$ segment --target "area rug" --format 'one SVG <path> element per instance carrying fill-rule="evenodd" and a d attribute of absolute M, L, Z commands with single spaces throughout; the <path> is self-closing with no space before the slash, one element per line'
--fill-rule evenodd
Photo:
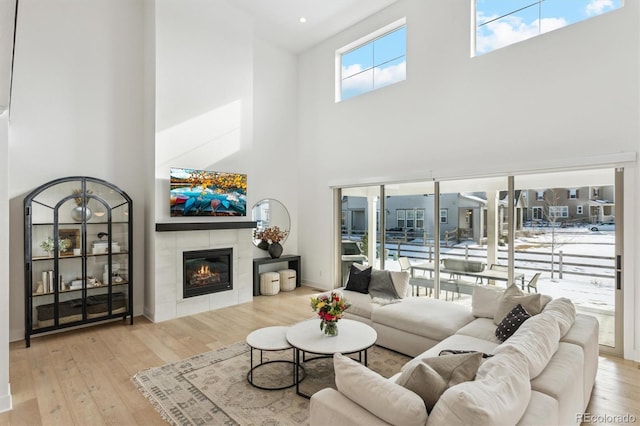
<path fill-rule="evenodd" d="M 309 400 L 296 394 L 295 387 L 279 390 L 262 390 L 250 385 L 247 380 L 250 361 L 250 350 L 244 341 L 198 355 L 188 359 L 138 372 L 132 379 L 138 388 L 167 422 L 174 425 L 262 425 L 266 426 L 287 425 L 308 425 Z M 300 390 L 309 395 L 325 387 L 334 387 L 332 358 L 326 358 L 305 363 L 305 376 L 300 385 Z M 368 352 L 368 367 L 387 378 L 398 372 L 409 357 L 374 345 Z M 259 385 L 276 387 L 283 384 L 293 383 L 293 367 L 288 363 L 270 363 L 254 371 L 254 382 Z M 292 360 L 293 350 L 274 352 L 264 352 L 263 361 L 274 360 Z M 259 352 L 254 350 L 254 366 L 259 362 Z"/>

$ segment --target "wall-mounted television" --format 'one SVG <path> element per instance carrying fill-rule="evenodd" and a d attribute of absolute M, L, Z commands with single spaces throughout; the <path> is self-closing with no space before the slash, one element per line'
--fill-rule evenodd
<path fill-rule="evenodd" d="M 247 175 L 243 174 L 171 167 L 170 172 L 170 213 L 171 217 L 194 216 L 246 216 L 246 203 Z"/>

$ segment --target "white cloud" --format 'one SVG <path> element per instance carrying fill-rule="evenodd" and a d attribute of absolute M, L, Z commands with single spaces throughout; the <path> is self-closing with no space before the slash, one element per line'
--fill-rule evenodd
<path fill-rule="evenodd" d="M 485 53 L 512 44 L 522 41 L 535 36 L 567 25 L 567 21 L 563 18 L 545 18 L 541 20 L 536 19 L 530 23 L 525 23 L 520 16 L 511 15 L 484 25 L 477 36 L 476 43 L 476 49 L 478 53 Z M 496 17 L 485 17 L 480 14 L 478 16 L 478 22 L 487 22 Z"/>
<path fill-rule="evenodd" d="M 375 73 L 370 69 L 362 72 L 362 64 L 354 64 L 347 67 L 343 67 L 342 71 L 342 75 L 353 75 L 344 80 L 342 87 L 344 91 L 351 90 L 356 90 L 361 92 L 370 90 L 398 82 L 406 79 L 406 61 L 402 63 L 380 69 L 376 68 Z"/>
<path fill-rule="evenodd" d="M 589 4 L 586 7 L 585 11 L 588 16 L 592 16 L 599 15 L 606 12 L 606 11 L 614 9 L 614 5 L 612 0 L 591 0 Z"/>
<path fill-rule="evenodd" d="M 375 73 L 375 87 L 380 87 L 402 81 L 406 79 L 406 62 L 404 61 L 396 65 L 391 66 L 381 69 L 377 69 Z"/>

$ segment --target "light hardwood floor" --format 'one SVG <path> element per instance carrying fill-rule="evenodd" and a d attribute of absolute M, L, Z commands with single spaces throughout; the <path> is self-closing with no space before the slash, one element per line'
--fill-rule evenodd
<path fill-rule="evenodd" d="M 23 341 L 10 344 L 10 378 L 14 407 L 12 411 L 0 413 L 0 425 L 145 425 L 166 424 L 134 386 L 130 379 L 137 372 L 146 368 L 158 366 L 243 340 L 250 331 L 264 326 L 290 324 L 314 316 L 309 304 L 309 296 L 318 291 L 307 287 L 301 287 L 292 292 L 257 297 L 250 303 L 155 324 L 142 317 L 136 317 L 133 327 L 120 321 L 34 338 L 30 349 L 25 348 Z M 588 410 L 593 416 L 632 414 L 640 424 L 640 370 L 638 364 L 611 357 L 601 357 L 597 381 Z"/>

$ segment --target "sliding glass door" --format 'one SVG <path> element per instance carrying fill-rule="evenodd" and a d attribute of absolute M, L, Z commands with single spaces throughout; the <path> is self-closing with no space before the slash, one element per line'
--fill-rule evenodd
<path fill-rule="evenodd" d="M 540 293 L 572 299 L 578 312 L 596 316 L 600 323 L 600 344 L 604 351 L 622 354 L 622 249 L 623 245 L 622 196 L 623 170 L 602 169 L 461 180 L 416 182 L 342 189 L 340 200 L 341 279 L 344 286 L 351 263 L 365 263 L 379 269 L 410 271 L 414 294 L 421 297 L 433 297 L 459 304 L 470 305 L 474 285 L 492 285 L 504 287 L 513 282 L 526 293 Z"/>

